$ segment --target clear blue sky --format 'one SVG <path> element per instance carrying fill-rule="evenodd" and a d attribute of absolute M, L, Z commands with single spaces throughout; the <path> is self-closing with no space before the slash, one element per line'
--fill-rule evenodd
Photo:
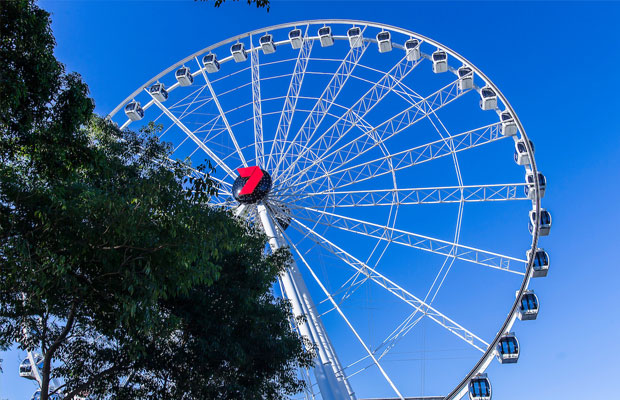
<path fill-rule="evenodd" d="M 495 361 L 490 369 L 496 399 L 559 399 L 612 398 L 620 368 L 616 359 L 620 351 L 619 322 L 615 308 L 620 302 L 618 261 L 620 214 L 616 205 L 620 190 L 620 123 L 617 116 L 620 103 L 618 99 L 620 52 L 620 2 L 559 2 L 406 2 L 353 1 L 331 2 L 273 1 L 270 13 L 240 4 L 227 4 L 216 10 L 207 4 L 186 0 L 170 2 L 116 1 L 109 2 L 63 1 L 42 1 L 39 5 L 52 12 L 58 57 L 70 71 L 80 72 L 90 87 L 99 113 L 106 114 L 133 90 L 165 68 L 197 50 L 234 35 L 273 24 L 306 19 L 341 18 L 375 21 L 406 28 L 436 40 L 454 49 L 477 65 L 500 87 L 518 113 L 536 147 L 537 166 L 545 173 L 549 186 L 543 204 L 552 212 L 554 224 L 551 235 L 543 240 L 553 259 L 548 278 L 535 284 L 542 303 L 538 321 L 515 326 L 523 351 L 517 366 L 499 366 Z M 17 376 L 18 352 L 2 353 L 4 371 L 0 376 L 0 398 L 19 400 L 28 399 L 35 387 Z"/>

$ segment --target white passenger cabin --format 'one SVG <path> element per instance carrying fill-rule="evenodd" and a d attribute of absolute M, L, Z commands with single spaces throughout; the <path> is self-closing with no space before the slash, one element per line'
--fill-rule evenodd
<path fill-rule="evenodd" d="M 524 188 L 524 192 L 528 199 L 534 200 L 535 196 L 535 188 L 534 175 L 531 171 L 526 173 L 525 179 L 527 184 Z M 546 185 L 546 179 L 542 173 L 538 172 L 538 176 L 539 188 L 540 197 L 543 198 L 545 193 Z"/>
<path fill-rule="evenodd" d="M 300 29 L 294 29 L 289 32 L 288 36 L 290 41 L 291 41 L 291 45 L 293 49 L 300 49 L 302 45 L 302 33 Z"/>
<path fill-rule="evenodd" d="M 377 34 L 376 38 L 378 45 L 378 49 L 380 53 L 383 53 L 392 51 L 393 46 L 392 48 L 391 36 L 390 32 L 386 31 L 382 31 Z"/>
<path fill-rule="evenodd" d="M 318 33 L 320 41 L 321 47 L 325 47 L 332 46 L 334 43 L 331 27 L 327 26 L 326 26 L 319 28 Z"/>
<path fill-rule="evenodd" d="M 463 65 L 457 70 L 457 74 L 459 79 L 458 83 L 460 91 L 468 90 L 473 88 L 473 71 L 470 67 Z"/>
<path fill-rule="evenodd" d="M 270 54 L 275 52 L 276 51 L 276 47 L 271 34 L 266 34 L 260 38 L 259 41 L 262 50 L 264 54 Z"/>
<path fill-rule="evenodd" d="M 153 85 L 149 88 L 149 93 L 156 99 L 160 102 L 163 102 L 167 100 L 169 95 L 168 94 L 167 90 L 165 88 L 164 84 L 158 82 Z"/>
<path fill-rule="evenodd" d="M 247 60 L 248 56 L 243 43 L 238 42 L 232 45 L 230 50 L 234 60 L 238 63 L 239 62 L 243 62 Z"/>
<path fill-rule="evenodd" d="M 144 116 L 144 111 L 141 106 L 140 102 L 132 101 L 126 105 L 124 110 L 127 117 L 132 121 L 136 121 L 141 120 Z"/>
<path fill-rule="evenodd" d="M 524 292 L 520 299 L 518 311 L 517 315 L 520 320 L 536 320 L 539 310 L 539 300 L 534 291 L 529 290 Z M 517 297 L 519 292 L 517 290 Z"/>
<path fill-rule="evenodd" d="M 431 55 L 433 66 L 432 68 L 434 73 L 442 73 L 448 71 L 448 65 L 447 60 L 448 56 L 446 52 L 442 50 L 437 50 Z"/>
<path fill-rule="evenodd" d="M 539 236 L 546 236 L 549 234 L 552 223 L 551 216 L 549 212 L 541 208 L 540 211 Z M 536 220 L 536 213 L 534 209 L 529 212 L 529 226 L 528 224 L 529 231 L 532 235 L 534 232 L 534 228 Z"/>
<path fill-rule="evenodd" d="M 502 132 L 503 136 L 514 136 L 517 132 L 517 125 L 511 113 L 506 110 L 501 113 L 500 117 L 502 125 Z"/>
<path fill-rule="evenodd" d="M 470 400 L 490 400 L 492 396 L 492 392 L 491 385 L 486 373 L 481 373 L 472 378 L 471 378 L 468 386 L 469 390 L 468 391 Z"/>
<path fill-rule="evenodd" d="M 220 64 L 218 60 L 217 61 L 217 56 L 213 53 L 209 53 L 203 57 L 203 62 L 206 72 L 210 73 L 214 73 L 219 71 L 220 69 Z"/>
<path fill-rule="evenodd" d="M 524 139 L 519 139 L 515 144 L 514 161 L 519 165 L 526 165 L 530 164 L 530 158 L 526 146 Z M 529 143 L 533 153 L 534 151 L 534 145 L 530 139 Z"/>
<path fill-rule="evenodd" d="M 517 363 L 519 356 L 519 343 L 514 333 L 511 332 L 506 334 L 501 337 L 496 347 L 496 356 L 499 362 L 503 364 Z"/>
<path fill-rule="evenodd" d="M 355 48 L 360 47 L 363 45 L 363 39 L 361 29 L 358 27 L 353 27 L 348 30 L 347 35 L 350 45 L 351 48 Z"/>
<path fill-rule="evenodd" d="M 190 70 L 188 67 L 184 66 L 180 68 L 175 72 L 175 76 L 180 85 L 180 86 L 184 86 L 184 87 L 192 85 L 194 80 Z"/>
<path fill-rule="evenodd" d="M 484 110 L 492 110 L 497 108 L 497 95 L 493 88 L 487 85 L 482 88 L 480 92 L 480 107 Z"/>
<path fill-rule="evenodd" d="M 532 266 L 533 264 L 532 278 L 543 277 L 547 276 L 550 264 L 550 258 L 548 254 L 545 250 L 541 248 L 537 248 L 533 255 L 531 249 L 526 252 L 526 256 L 528 263 L 533 256 Z"/>
<path fill-rule="evenodd" d="M 405 45 L 406 57 L 408 61 L 417 61 L 420 57 L 420 44 L 419 40 L 415 39 L 410 39 L 405 42 Z"/>

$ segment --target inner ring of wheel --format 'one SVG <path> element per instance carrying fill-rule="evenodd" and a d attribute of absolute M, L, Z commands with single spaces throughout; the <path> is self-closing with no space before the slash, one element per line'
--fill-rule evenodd
<path fill-rule="evenodd" d="M 327 19 L 325 20 L 310 20 L 281 24 L 259 29 L 241 34 L 207 47 L 174 64 L 148 81 L 130 95 L 109 114 L 108 118 L 113 117 L 121 108 L 135 97 L 143 90 L 187 62 L 217 48 L 250 36 L 262 34 L 274 30 L 304 25 L 333 24 L 362 25 L 396 32 L 419 39 L 444 51 L 452 57 L 471 67 L 475 74 L 484 80 L 485 84 L 493 89 L 506 108 L 512 115 L 524 142 L 530 161 L 531 170 L 534 176 L 534 189 L 535 197 L 533 201 L 533 209 L 539 216 L 541 207 L 540 196 L 540 185 L 538 179 L 538 172 L 533 151 L 522 123 L 517 114 L 504 95 L 494 83 L 476 66 L 458 53 L 439 43 L 429 38 L 405 29 L 389 25 L 357 20 L 337 19 Z M 533 268 L 533 258 L 527 260 L 526 272 L 519 290 L 508 315 L 495 337 L 480 359 L 471 370 L 453 390 L 444 399 L 458 399 L 466 392 L 469 380 L 478 373 L 483 372 L 489 365 L 493 357 L 495 349 L 501 337 L 509 332 L 516 318 L 520 298 L 528 288 Z M 537 218 L 534 223 L 531 247 L 531 251 L 535 253 L 538 242 L 540 219 Z M 367 41 L 373 41 L 375 39 L 363 38 Z"/>

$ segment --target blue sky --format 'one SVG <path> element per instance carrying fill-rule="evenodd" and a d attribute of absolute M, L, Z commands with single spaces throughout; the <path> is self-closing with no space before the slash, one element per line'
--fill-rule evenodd
<path fill-rule="evenodd" d="M 552 399 L 609 398 L 614 391 L 614 381 L 620 372 L 615 356 L 620 350 L 615 308 L 620 299 L 617 287 L 620 280 L 616 258 L 620 241 L 617 236 L 620 217 L 616 204 L 620 189 L 620 122 L 615 117 L 620 106 L 616 91 L 620 88 L 620 32 L 617 28 L 620 3 L 542 2 L 369 2 L 274 1 L 270 12 L 232 3 L 215 10 L 211 4 L 190 1 L 130 2 L 42 1 L 40 6 L 52 12 L 54 34 L 58 43 L 56 54 L 69 71 L 79 71 L 89 85 L 99 113 L 106 114 L 136 88 L 168 66 L 202 48 L 237 34 L 275 24 L 306 19 L 341 18 L 375 21 L 402 27 L 435 39 L 462 54 L 479 67 L 497 84 L 516 110 L 536 148 L 537 165 L 547 178 L 549 187 L 542 204 L 552 212 L 554 224 L 550 237 L 542 239 L 553 260 L 548 278 L 534 283 L 542 302 L 539 320 L 514 326 L 523 350 L 518 365 L 501 366 L 494 362 L 489 370 L 497 399 Z M 2 355 L 4 372 L 0 376 L 0 398 L 26 399 L 35 388 L 16 375 L 19 353 L 11 352 Z M 415 380 L 420 381 L 419 365 L 402 361 L 399 374 L 406 377 L 410 365 Z M 427 388 L 441 387 L 442 376 L 425 377 Z M 502 230 L 500 218 L 483 228 L 487 234 Z M 371 374 L 366 383 L 370 388 L 380 382 L 377 376 Z M 446 289 L 454 290 L 452 300 L 459 297 L 457 281 Z M 394 253 L 392 260 L 398 262 L 398 253 Z M 429 325 L 429 336 L 436 335 Z M 340 331 L 333 333 L 339 341 Z M 509 240 L 524 238 L 508 236 Z"/>

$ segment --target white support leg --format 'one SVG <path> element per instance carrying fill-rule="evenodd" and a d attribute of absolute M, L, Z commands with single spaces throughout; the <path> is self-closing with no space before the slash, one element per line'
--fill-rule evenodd
<path fill-rule="evenodd" d="M 286 296 L 291 302 L 294 317 L 305 316 L 306 322 L 299 326 L 301 334 L 310 340 L 317 349 L 318 362 L 314 369 L 315 376 L 324 400 L 355 400 L 355 396 L 344 374 L 340 363 L 334 351 L 325 329 L 316 312 L 316 308 L 295 262 L 293 261 L 288 269 L 282 274 L 281 279 Z M 260 221 L 269 239 L 270 248 L 274 251 L 284 246 L 284 240 L 277 231 L 275 225 L 266 208 L 262 203 L 257 206 Z"/>

